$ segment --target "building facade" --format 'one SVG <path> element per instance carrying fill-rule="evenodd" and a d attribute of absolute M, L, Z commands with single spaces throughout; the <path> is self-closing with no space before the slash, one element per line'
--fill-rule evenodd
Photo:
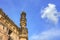
<path fill-rule="evenodd" d="M 26 13 L 24 12 L 21 13 L 20 24 L 20 28 L 7 16 L 2 10 L 1 8 L 0 11 L 0 40 L 28 40 L 28 29 L 26 27 Z"/>

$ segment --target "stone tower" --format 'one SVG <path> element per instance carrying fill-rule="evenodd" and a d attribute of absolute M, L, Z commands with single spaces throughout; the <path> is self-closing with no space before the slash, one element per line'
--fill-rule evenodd
<path fill-rule="evenodd" d="M 8 16 L 4 13 L 2 9 L 0 9 L 0 40 L 28 40 L 28 31 L 26 27 L 26 13 L 24 12 L 21 13 L 20 24 L 21 27 L 19 28 Z"/>
<path fill-rule="evenodd" d="M 26 13 L 24 12 L 21 13 L 20 24 L 21 28 L 20 31 L 21 29 L 20 33 L 21 31 L 20 36 L 20 40 L 28 40 L 28 31 L 26 27 Z"/>

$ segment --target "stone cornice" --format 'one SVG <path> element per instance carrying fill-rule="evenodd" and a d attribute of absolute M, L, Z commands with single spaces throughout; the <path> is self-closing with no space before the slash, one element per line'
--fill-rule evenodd
<path fill-rule="evenodd" d="M 9 27 L 9 29 L 17 34 L 19 34 L 19 30 L 18 26 L 6 15 L 0 8 L 0 22 L 4 24 L 4 26 L 5 24 L 8 29 Z"/>

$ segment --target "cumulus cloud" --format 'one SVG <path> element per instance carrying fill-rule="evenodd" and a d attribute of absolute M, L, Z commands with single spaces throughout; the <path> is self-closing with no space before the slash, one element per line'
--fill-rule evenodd
<path fill-rule="evenodd" d="M 60 37 L 60 30 L 58 29 L 49 29 L 51 30 L 41 32 L 40 34 L 32 35 L 29 40 L 57 40 L 58 38 L 59 37 Z M 60 39 L 60 38 L 59 38 L 59 39 Z"/>
<path fill-rule="evenodd" d="M 59 23 L 58 22 L 58 16 L 57 16 L 59 13 L 56 8 L 56 5 L 52 4 L 48 4 L 48 6 L 41 11 L 42 15 L 41 16 L 42 18 L 46 18 L 51 21 L 55 24 Z"/>
<path fill-rule="evenodd" d="M 51 27 L 53 28 L 40 32 L 39 34 L 35 34 L 30 37 L 29 40 L 60 40 L 60 29 L 56 28 L 55 28 Z M 60 12 L 57 11 L 56 6 L 57 5 L 52 4 L 48 4 L 48 6 L 41 11 L 42 13 L 41 18 L 45 19 L 46 18 L 50 21 L 54 23 L 55 24 L 57 24 L 59 19 L 58 18 Z"/>

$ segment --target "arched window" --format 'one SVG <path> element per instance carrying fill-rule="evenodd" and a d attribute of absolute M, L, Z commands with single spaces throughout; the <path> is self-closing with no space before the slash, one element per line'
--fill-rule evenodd
<path fill-rule="evenodd" d="M 8 33 L 10 35 L 12 32 L 10 29 Z"/>

